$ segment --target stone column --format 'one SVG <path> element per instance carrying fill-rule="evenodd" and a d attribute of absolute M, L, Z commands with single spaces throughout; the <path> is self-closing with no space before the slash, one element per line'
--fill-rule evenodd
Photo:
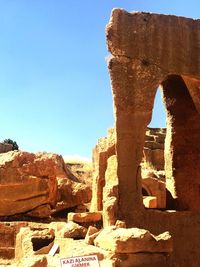
<path fill-rule="evenodd" d="M 111 79 L 112 88 L 114 100 L 114 108 L 116 128 L 116 150 L 118 165 L 117 171 L 119 182 L 119 196 L 118 203 L 119 207 L 118 214 L 118 219 L 125 221 L 127 226 L 132 225 L 133 223 L 134 213 L 143 209 L 141 188 L 140 165 L 142 157 L 146 128 L 151 119 L 154 99 L 156 90 L 163 78 L 159 69 L 155 66 L 151 66 L 139 60 L 132 60 L 125 57 L 112 57 L 109 62 L 109 68 Z"/>

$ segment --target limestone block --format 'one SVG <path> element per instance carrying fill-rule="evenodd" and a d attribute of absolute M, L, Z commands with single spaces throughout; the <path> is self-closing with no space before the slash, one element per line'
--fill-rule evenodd
<path fill-rule="evenodd" d="M 155 140 L 156 142 L 164 144 L 166 135 L 167 134 L 163 133 L 161 134 L 157 134 L 157 136 L 155 136 Z"/>
<path fill-rule="evenodd" d="M 97 222 L 102 220 L 102 212 L 88 212 L 78 213 L 74 213 L 70 212 L 72 213 L 68 213 L 68 221 L 71 221 L 79 223 L 84 223 Z"/>
<path fill-rule="evenodd" d="M 20 260 L 27 255 L 33 255 L 33 247 L 31 242 L 31 238 L 30 229 L 29 227 L 22 227 L 16 237 L 15 255 L 16 260 Z"/>
<path fill-rule="evenodd" d="M 5 222 L 1 222 L 0 225 L 0 258 L 5 259 L 11 259 L 15 257 L 16 236 L 16 235 L 19 231 L 20 228 L 27 225 L 27 223 L 25 222 L 9 222 L 11 223 Z"/>
<path fill-rule="evenodd" d="M 52 222 L 49 224 L 49 228 L 54 229 L 55 233 L 55 236 L 57 236 L 57 233 L 64 228 L 65 228 L 65 227 L 67 223 L 68 222 L 59 221 L 55 221 L 57 222 Z"/>
<path fill-rule="evenodd" d="M 143 229 L 135 228 L 117 228 L 114 226 L 108 226 L 101 231 L 94 241 L 94 244 L 102 249 L 109 250 L 116 253 L 136 253 L 147 252 L 152 253 L 161 252 L 165 252 L 167 253 L 172 252 L 173 247 L 172 246 L 172 240 L 169 232 L 165 232 L 157 236 L 152 235 L 149 231 Z"/>
<path fill-rule="evenodd" d="M 157 64 L 159 68 L 163 68 L 167 73 L 181 73 L 187 75 L 184 73 L 196 73 L 197 77 L 200 71 L 200 67 L 198 61 L 199 45 L 197 41 L 199 25 L 199 21 L 197 20 L 174 16 L 157 14 L 153 14 L 142 12 L 132 12 L 130 13 L 122 9 L 114 9 L 107 27 L 106 36 L 107 34 L 107 46 L 112 55 L 120 57 L 124 56 L 133 59 L 140 59 L 147 68 L 154 64 Z M 163 29 L 168 28 L 168 40 L 163 33 Z M 190 56 L 185 60 L 185 51 L 188 51 Z M 191 35 L 191 38 L 187 39 L 187 35 Z M 159 42 L 155 42 L 155 38 L 158 38 Z"/>
<path fill-rule="evenodd" d="M 148 148 L 152 150 L 157 149 L 165 150 L 164 149 L 164 143 L 160 143 L 156 141 L 145 141 L 145 145 L 144 143 L 145 148 Z"/>
<path fill-rule="evenodd" d="M 0 154 L 0 193 L 1 197 L 0 204 L 0 216 L 6 216 L 13 215 L 19 213 L 23 213 L 31 210 L 39 206 L 44 204 L 48 204 L 52 206 L 55 204 L 57 196 L 57 185 L 56 176 L 59 172 L 59 163 L 60 158 L 53 154 L 42 153 L 36 154 L 26 152 L 16 151 L 11 151 L 4 154 Z"/>
<path fill-rule="evenodd" d="M 156 200 L 150 199 L 150 198 L 143 200 L 143 204 L 145 201 L 146 205 L 148 201 L 152 202 L 151 204 L 156 206 L 158 208 L 162 209 L 166 208 L 166 189 L 165 182 L 158 178 L 154 178 L 148 177 L 142 179 L 142 186 L 149 194 L 147 195 L 154 197 L 156 197 Z M 154 205 L 153 203 L 154 201 Z M 157 205 L 156 203 L 157 201 Z"/>
<path fill-rule="evenodd" d="M 97 236 L 99 233 L 99 229 L 95 228 L 97 227 L 89 226 L 87 233 L 85 237 L 85 241 L 87 244 L 92 245 L 94 244 L 94 240 Z"/>
<path fill-rule="evenodd" d="M 117 169 L 117 157 L 118 156 L 114 155 L 110 157 L 107 162 L 107 169 L 105 175 L 106 182 L 105 187 L 111 185 L 116 185 L 118 184 Z"/>
<path fill-rule="evenodd" d="M 49 245 L 45 246 L 38 250 L 33 254 L 37 255 L 48 254 L 52 247 L 53 247 L 54 243 L 55 242 L 51 242 Z"/>
<path fill-rule="evenodd" d="M 56 212 L 79 205 L 90 202 L 92 194 L 90 186 L 79 182 L 74 182 L 66 177 L 64 178 L 59 178 L 58 181 L 58 201 L 53 212 L 55 213 Z"/>
<path fill-rule="evenodd" d="M 44 256 L 37 255 L 37 257 L 35 254 L 34 256 L 28 257 L 28 256 L 24 258 L 18 263 L 17 267 L 22 267 L 20 266 L 27 267 L 47 267 L 48 265 L 47 258 Z"/>
<path fill-rule="evenodd" d="M 119 228 L 126 228 L 126 223 L 124 221 L 118 220 L 117 220 L 115 224 L 116 227 Z"/>
<path fill-rule="evenodd" d="M 158 208 L 157 201 L 157 197 L 153 196 L 143 196 L 143 203 L 146 209 L 147 208 Z"/>
<path fill-rule="evenodd" d="M 116 253 L 111 257 L 114 261 L 113 266 L 122 267 L 171 267 L 174 265 L 170 263 L 170 259 L 169 254 L 163 253 L 130 253 L 124 254 L 120 253 Z"/>
<path fill-rule="evenodd" d="M 15 243 L 15 228 L 11 226 L 1 225 L 0 230 L 0 247 L 14 247 Z"/>
<path fill-rule="evenodd" d="M 56 238 L 55 241 L 55 243 L 59 245 L 60 249 L 60 256 L 63 257 L 74 257 L 78 255 L 78 256 L 93 255 L 97 255 L 99 261 L 104 259 L 107 258 L 110 254 L 110 252 L 95 246 L 86 244 L 85 240 L 77 240 L 62 238 Z"/>
<path fill-rule="evenodd" d="M 146 131 L 145 142 L 148 141 L 155 141 L 155 139 L 154 135 L 148 135 Z"/>
<path fill-rule="evenodd" d="M 32 211 L 28 212 L 27 213 L 28 216 L 33 217 L 42 218 L 46 218 L 50 217 L 51 213 L 51 209 L 50 205 L 46 204 L 44 205 L 42 205 L 33 209 Z"/>
<path fill-rule="evenodd" d="M 87 232 L 87 230 L 86 228 L 75 223 L 71 221 L 69 222 L 64 225 L 63 226 L 57 233 L 58 238 L 59 237 L 68 238 L 76 238 L 74 239 L 80 238 L 78 239 L 84 238 Z"/>
<path fill-rule="evenodd" d="M 1 197 L 0 202 L 0 216 L 8 216 L 28 212 L 29 215 L 33 217 L 47 217 L 51 214 L 53 208 L 57 211 L 78 205 L 91 200 L 91 191 L 90 187 L 82 183 L 73 181 L 70 176 L 62 157 L 58 155 L 50 153 L 32 153 L 20 151 L 11 151 L 0 155 L 0 193 Z"/>
<path fill-rule="evenodd" d="M 116 197 L 109 197 L 104 201 L 103 210 L 103 223 L 104 227 L 112 225 L 115 225 L 117 217 L 117 207 L 118 201 Z"/>
<path fill-rule="evenodd" d="M 16 260 L 24 260 L 28 257 L 31 257 L 38 258 L 33 256 L 38 253 L 35 252 L 38 251 L 52 243 L 55 237 L 55 233 L 53 229 L 44 228 L 38 228 L 36 231 L 34 228 L 26 227 L 22 227 L 16 237 L 15 256 Z"/>
<path fill-rule="evenodd" d="M 105 259 L 99 262 L 100 266 L 101 267 L 106 267 L 104 266 L 109 267 L 116 267 L 115 260 L 111 259 Z"/>

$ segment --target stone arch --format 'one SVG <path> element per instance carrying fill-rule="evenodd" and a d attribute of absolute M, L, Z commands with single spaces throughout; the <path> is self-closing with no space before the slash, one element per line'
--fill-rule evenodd
<path fill-rule="evenodd" d="M 163 83 L 164 97 L 169 100 L 167 91 L 167 82 L 171 74 L 180 77 L 182 82 L 191 96 L 187 99 L 193 99 L 192 103 L 196 110 L 200 111 L 200 86 L 199 82 L 200 74 L 200 62 L 199 57 L 200 53 L 199 36 L 200 21 L 178 17 L 166 15 L 143 13 L 129 13 L 121 9 L 115 9 L 112 13 L 111 18 L 107 27 L 107 42 L 108 48 L 112 55 L 108 63 L 114 101 L 115 126 L 116 136 L 117 172 L 119 183 L 118 218 L 125 221 L 128 227 L 134 224 L 140 214 L 144 212 L 142 202 L 140 169 L 139 165 L 141 161 L 144 142 L 145 130 L 151 118 L 155 94 L 159 85 Z M 196 206 L 187 205 L 184 203 L 189 202 L 189 198 L 176 205 L 181 209 L 187 209 L 196 210 Z M 193 127 L 195 139 L 190 142 L 197 140 L 200 135 L 200 129 Z M 176 122 L 181 120 L 177 111 L 176 118 Z M 192 192 L 199 191 L 199 186 L 196 186 Z M 167 29 L 167 37 L 163 33 L 163 29 Z M 194 160 L 199 160 L 197 152 Z M 198 179 L 197 175 L 194 179 L 198 185 Z M 176 163 L 177 157 L 171 159 Z M 178 150 L 178 142 L 174 147 Z M 181 98 L 177 92 L 177 99 Z M 194 187 L 194 182 L 189 186 Z M 178 153 L 177 156 L 185 156 Z M 174 139 L 176 135 L 171 135 Z M 176 177 L 176 181 L 180 180 Z"/>

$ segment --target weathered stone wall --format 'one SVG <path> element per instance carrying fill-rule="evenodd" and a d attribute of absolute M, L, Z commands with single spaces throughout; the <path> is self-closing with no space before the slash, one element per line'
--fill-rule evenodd
<path fill-rule="evenodd" d="M 115 154 L 115 133 L 113 128 L 112 128 L 108 130 L 108 134 L 107 137 L 99 139 L 97 144 L 93 150 L 93 179 L 92 194 L 92 198 L 90 210 L 93 211 L 99 211 L 103 209 L 102 203 L 103 197 L 103 188 L 105 185 L 105 174 L 107 167 L 107 161 L 109 157 Z"/>
<path fill-rule="evenodd" d="M 164 162 L 165 164 L 164 157 L 164 146 L 166 133 L 166 129 L 164 128 L 148 128 L 146 132 L 145 139 L 144 147 L 143 152 L 144 153 L 143 158 L 144 162 L 148 164 L 149 163 L 151 167 L 155 169 L 156 170 L 164 170 Z"/>
<path fill-rule="evenodd" d="M 164 101 L 167 108 L 168 116 L 167 126 L 168 128 L 167 134 L 166 165 L 166 185 L 175 200 L 174 208 L 177 210 L 187 210 L 200 211 L 200 193 L 199 189 L 200 179 L 200 170 L 199 166 L 200 162 L 200 114 L 197 110 L 186 85 L 183 79 L 176 75 L 174 75 L 163 82 L 163 89 Z"/>
<path fill-rule="evenodd" d="M 25 222 L 0 222 L 0 259 L 11 259 L 15 257 L 15 250 L 16 240 L 16 236 L 22 226 L 23 227 L 27 225 L 27 223 Z"/>

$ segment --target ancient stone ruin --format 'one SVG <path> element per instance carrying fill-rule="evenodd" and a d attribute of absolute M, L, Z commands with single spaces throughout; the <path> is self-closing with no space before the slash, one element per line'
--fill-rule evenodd
<path fill-rule="evenodd" d="M 99 267 L 200 267 L 199 241 L 200 237 L 200 182 L 199 178 L 200 152 L 198 145 L 200 133 L 200 81 L 199 37 L 200 21 L 167 15 L 144 13 L 129 13 L 121 9 L 114 9 L 106 29 L 107 45 L 111 55 L 108 63 L 114 102 L 115 127 L 108 130 L 107 137 L 99 139 L 93 151 L 93 166 L 92 181 L 89 181 L 91 170 L 87 174 L 83 164 L 66 164 L 61 156 L 49 153 L 31 153 L 20 151 L 11 151 L 0 155 L 0 265 L 21 267 L 52 267 L 61 266 L 60 258 L 81 256 L 80 262 L 71 266 L 76 267 L 90 266 L 85 257 L 94 255 L 98 257 Z M 167 115 L 167 129 L 153 129 L 148 127 L 151 119 L 155 96 L 158 86 L 162 87 L 163 100 Z"/>
<path fill-rule="evenodd" d="M 13 148 L 12 144 L 2 143 L 0 143 L 0 153 L 5 153 L 12 150 Z"/>
<path fill-rule="evenodd" d="M 142 185 L 143 195 L 147 197 L 144 199 L 144 205 L 153 208 L 166 208 L 166 198 L 165 181 L 163 181 L 164 175 L 164 142 L 166 134 L 166 129 L 154 128 L 148 128 L 146 132 L 144 145 L 143 152 L 143 158 L 141 164 L 142 180 Z M 112 157 L 112 164 L 115 164 L 115 172 L 117 171 L 116 162 L 113 161 L 116 159 L 116 151 L 115 147 L 116 143 L 116 138 L 114 128 L 108 129 L 108 135 L 104 138 L 100 138 L 96 146 L 93 150 L 93 163 L 94 167 L 93 174 L 93 179 L 92 198 L 90 210 L 93 211 L 99 211 L 103 209 L 103 202 L 108 201 L 108 196 L 103 196 L 103 190 L 105 186 L 106 182 L 110 182 L 114 174 L 106 178 L 108 171 L 109 158 Z M 154 196 L 149 198 L 146 196 Z"/>

